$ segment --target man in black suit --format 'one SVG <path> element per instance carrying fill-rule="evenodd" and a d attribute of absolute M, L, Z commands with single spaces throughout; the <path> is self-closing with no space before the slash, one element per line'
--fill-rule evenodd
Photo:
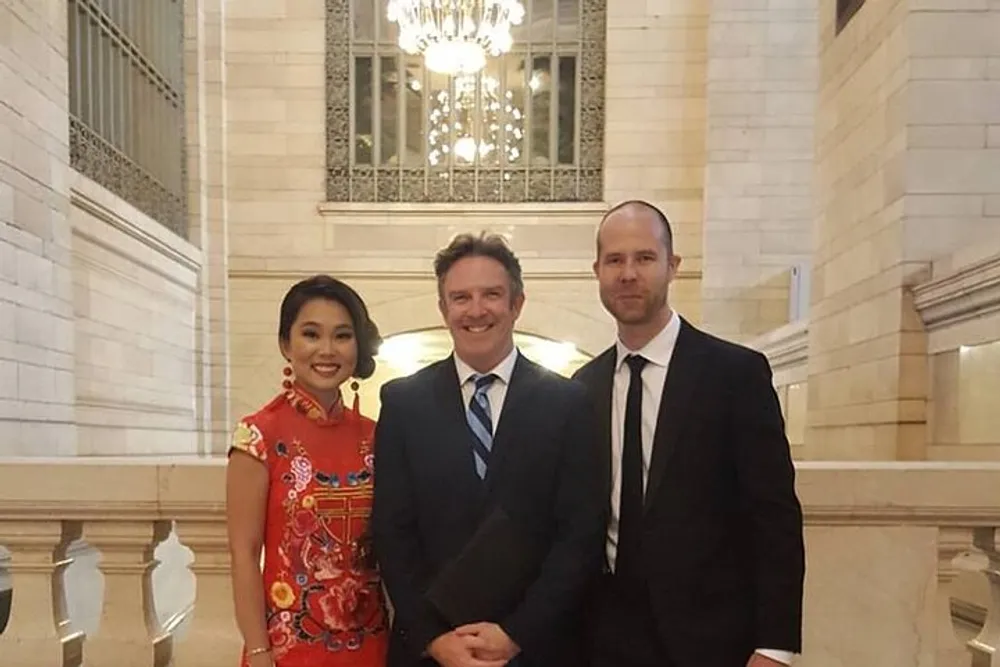
<path fill-rule="evenodd" d="M 588 590 L 600 576 L 606 519 L 601 456 L 586 388 L 526 360 L 513 345 L 513 329 L 524 302 L 520 264 L 501 237 L 461 235 L 437 255 L 435 262 L 441 312 L 453 338 L 454 354 L 408 377 L 386 383 L 381 394 L 382 406 L 375 437 L 374 548 L 395 614 L 388 658 L 389 667 L 441 664 L 445 667 L 574 667 L 585 664 L 582 635 L 583 605 Z M 498 596 L 497 583 L 516 560 L 527 575 L 481 618 L 455 619 L 456 599 L 487 601 Z M 493 540 L 470 566 L 467 556 L 474 534 L 500 508 L 515 538 Z M 466 590 L 456 592 L 454 584 L 433 595 L 444 572 L 454 572 L 456 559 L 475 575 L 464 579 Z"/>
<path fill-rule="evenodd" d="M 678 316 L 668 305 L 668 289 L 681 260 L 673 253 L 670 223 L 661 211 L 646 202 L 630 201 L 609 210 L 598 229 L 596 270 L 602 303 L 617 321 L 618 341 L 574 375 L 589 388 L 597 408 L 610 510 L 606 549 L 606 572 L 593 602 L 593 667 L 771 667 L 788 664 L 800 650 L 804 560 L 802 513 L 794 488 L 794 470 L 768 362 L 759 352 L 707 335 Z"/>

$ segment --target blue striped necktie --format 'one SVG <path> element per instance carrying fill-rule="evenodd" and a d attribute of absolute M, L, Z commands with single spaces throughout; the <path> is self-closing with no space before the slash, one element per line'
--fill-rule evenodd
<path fill-rule="evenodd" d="M 473 435 L 473 446 L 476 469 L 481 479 L 484 479 L 489 462 L 493 439 L 493 429 L 491 408 L 487 392 L 494 380 L 498 379 L 495 374 L 471 376 L 476 388 L 467 409 L 466 414 L 468 423 Z"/>

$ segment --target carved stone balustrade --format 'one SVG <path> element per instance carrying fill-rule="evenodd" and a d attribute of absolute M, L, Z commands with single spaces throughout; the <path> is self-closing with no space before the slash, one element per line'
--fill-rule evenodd
<path fill-rule="evenodd" d="M 7 567 L 14 589 L 11 620 L 0 638 L 1 662 L 19 667 L 212 667 L 236 666 L 241 643 L 233 617 L 224 510 L 224 462 L 220 460 L 0 460 L 0 544 L 11 553 Z M 806 518 L 807 565 L 803 654 L 796 667 L 854 667 L 861 665 L 940 667 L 1000 667 L 1000 559 L 994 534 L 1000 523 L 1000 465 L 973 463 L 882 463 L 800 462 L 797 483 Z M 172 528 L 194 557 L 189 567 L 197 586 L 193 605 L 181 624 L 161 627 L 154 610 L 158 598 L 151 577 L 158 565 L 152 551 Z M 64 577 L 67 545 L 81 539 L 99 552 L 98 568 L 104 580 L 98 629 L 83 636 L 67 618 Z M 948 603 L 950 581 L 971 562 L 991 592 L 984 602 L 987 622 L 977 636 L 963 640 L 955 635 Z"/>
<path fill-rule="evenodd" d="M 237 665 L 241 643 L 233 616 L 224 507 L 224 466 L 220 460 L 25 459 L 0 461 L 0 544 L 9 550 L 13 593 L 11 622 L 0 637 L 0 654 L 19 667 L 74 667 L 81 664 L 87 667 L 197 667 L 204 665 Z M 182 544 L 194 553 L 190 569 L 196 578 L 196 602 L 178 638 L 157 623 L 151 573 L 158 565 L 152 553 L 174 526 Z M 66 544 L 80 537 L 101 554 L 98 567 L 104 579 L 98 632 L 86 637 L 68 632 L 63 578 Z"/>

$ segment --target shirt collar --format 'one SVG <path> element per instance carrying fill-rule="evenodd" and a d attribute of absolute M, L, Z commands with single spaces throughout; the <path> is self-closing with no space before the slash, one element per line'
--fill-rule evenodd
<path fill-rule="evenodd" d="M 515 363 L 517 358 L 518 351 L 515 346 L 508 355 L 492 369 L 485 374 L 494 373 L 500 381 L 507 385 L 509 385 Z M 474 376 L 479 375 L 479 372 L 475 370 L 461 359 L 457 354 L 453 354 L 455 364 L 461 387 Z"/>
<path fill-rule="evenodd" d="M 621 368 L 627 355 L 638 354 L 646 358 L 649 362 L 662 367 L 668 366 L 675 345 L 679 334 L 680 326 L 680 318 L 678 314 L 672 311 L 668 322 L 659 333 L 655 336 L 642 348 L 638 350 L 629 350 L 620 339 L 616 339 L 617 359 L 615 369 L 616 373 Z"/>

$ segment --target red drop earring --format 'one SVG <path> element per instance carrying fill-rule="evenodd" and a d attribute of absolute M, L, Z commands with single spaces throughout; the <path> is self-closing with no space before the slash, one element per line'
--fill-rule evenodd
<path fill-rule="evenodd" d="M 351 388 L 354 393 L 354 396 L 352 408 L 356 416 L 359 414 L 359 384 L 356 380 L 351 382 Z"/>
<path fill-rule="evenodd" d="M 283 374 L 284 378 L 282 385 L 284 389 L 289 390 L 292 388 L 292 381 L 291 377 L 293 373 L 292 369 L 290 365 L 286 365 L 283 370 Z"/>

